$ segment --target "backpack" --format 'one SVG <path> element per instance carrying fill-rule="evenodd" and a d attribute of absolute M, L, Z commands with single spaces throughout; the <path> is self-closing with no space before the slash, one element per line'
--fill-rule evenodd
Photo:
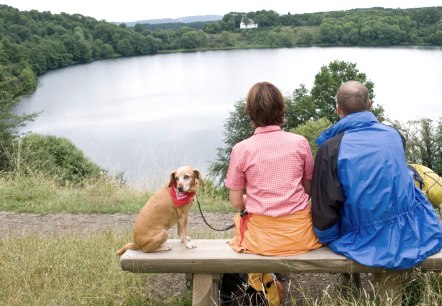
<path fill-rule="evenodd" d="M 231 273 L 222 275 L 220 287 L 220 293 L 221 305 L 226 306 L 250 305 L 257 306 L 277 306 L 281 304 L 283 292 L 283 288 L 281 284 L 273 273 Z"/>
<path fill-rule="evenodd" d="M 437 175 L 434 171 L 429 168 L 422 165 L 416 164 L 408 164 L 409 169 L 413 171 L 413 177 L 415 181 L 416 186 L 421 189 L 429 201 L 435 208 L 439 208 L 442 203 L 442 178 Z"/>

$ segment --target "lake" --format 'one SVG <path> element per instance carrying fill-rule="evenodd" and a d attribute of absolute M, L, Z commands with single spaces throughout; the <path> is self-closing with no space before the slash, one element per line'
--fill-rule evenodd
<path fill-rule="evenodd" d="M 267 81 L 274 83 L 286 96 L 304 83 L 309 90 L 319 69 L 334 60 L 342 60 L 355 63 L 360 72 L 364 72 L 375 85 L 375 104 L 382 104 L 389 118 L 403 121 L 425 117 L 436 119 L 442 116 L 442 48 L 409 47 L 405 48 L 362 48 L 358 47 L 332 48 L 297 48 L 233 50 L 164 54 L 106 60 L 59 69 L 40 76 L 37 90 L 34 94 L 22 100 L 15 112 L 20 113 L 43 112 L 22 130 L 67 137 L 94 162 L 113 173 L 123 171 L 128 182 L 144 188 L 155 188 L 166 181 L 171 170 L 180 165 L 188 164 L 200 169 L 204 177 L 210 162 L 215 160 L 218 147 L 223 147 L 224 123 L 235 102 L 246 97 L 249 88 L 256 82 Z"/>

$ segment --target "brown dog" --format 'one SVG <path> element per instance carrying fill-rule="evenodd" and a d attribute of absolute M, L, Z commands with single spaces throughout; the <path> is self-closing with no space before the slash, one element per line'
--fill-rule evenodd
<path fill-rule="evenodd" d="M 133 242 L 127 244 L 116 252 L 117 255 L 122 255 L 127 249 L 136 250 L 140 249 L 144 252 L 154 252 L 171 250 L 171 248 L 164 244 L 168 238 L 168 230 L 177 223 L 178 225 L 178 233 L 182 242 L 184 242 L 187 248 L 194 248 L 197 246 L 190 242 L 188 235 L 188 214 L 193 201 L 198 183 L 203 187 L 203 181 L 199 171 L 193 169 L 189 166 L 185 166 L 179 168 L 170 174 L 170 182 L 150 197 L 138 215 L 135 222 L 133 230 Z"/>

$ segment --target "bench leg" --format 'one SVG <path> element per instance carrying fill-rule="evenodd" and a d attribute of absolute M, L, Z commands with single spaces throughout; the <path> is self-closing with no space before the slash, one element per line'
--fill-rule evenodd
<path fill-rule="evenodd" d="M 375 279 L 376 284 L 377 282 L 378 289 L 381 305 L 401 305 L 402 301 L 401 291 L 403 282 L 402 280 L 403 276 L 402 273 L 394 272 L 384 272 L 380 273 L 374 273 Z"/>
<path fill-rule="evenodd" d="M 193 277 L 192 300 L 192 306 L 214 306 L 219 305 L 219 288 L 220 274 L 194 274 Z"/>

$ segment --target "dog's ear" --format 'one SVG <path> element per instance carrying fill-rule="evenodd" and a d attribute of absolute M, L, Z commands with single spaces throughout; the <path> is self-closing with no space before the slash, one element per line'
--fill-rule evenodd
<path fill-rule="evenodd" d="M 175 183 L 175 171 L 173 171 L 172 173 L 171 171 L 169 183 L 169 187 L 173 186 Z"/>
<path fill-rule="evenodd" d="M 199 171 L 198 170 L 194 170 L 194 175 L 197 180 L 198 178 L 199 184 L 202 186 L 200 187 L 204 186 L 204 183 L 201 175 Z"/>

